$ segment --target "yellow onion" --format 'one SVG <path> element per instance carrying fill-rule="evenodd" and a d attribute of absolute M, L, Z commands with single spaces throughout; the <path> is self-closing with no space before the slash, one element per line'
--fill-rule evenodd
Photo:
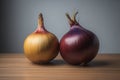
<path fill-rule="evenodd" d="M 57 56 L 59 51 L 59 43 L 57 37 L 53 34 L 48 31 L 44 28 L 44 22 L 43 17 L 41 12 L 39 15 L 38 21 L 38 25 L 37 29 L 26 38 L 24 42 L 24 51 L 25 55 L 28 59 L 34 63 L 47 63 L 49 62 Z"/>

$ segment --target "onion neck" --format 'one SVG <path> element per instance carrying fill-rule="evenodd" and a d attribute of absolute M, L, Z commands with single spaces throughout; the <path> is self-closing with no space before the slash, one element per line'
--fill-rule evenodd
<path fill-rule="evenodd" d="M 43 28 L 44 26 L 44 22 L 42 13 L 40 13 L 38 19 L 38 27 L 39 27 Z"/>
<path fill-rule="evenodd" d="M 44 21 L 42 13 L 40 13 L 38 19 L 38 26 L 36 30 L 35 29 L 35 33 L 46 32 L 47 31 L 44 27 Z"/>
<path fill-rule="evenodd" d="M 79 23 L 78 23 L 76 19 L 76 14 L 77 16 L 78 12 L 75 12 L 72 17 L 73 18 L 70 17 L 68 13 L 66 13 L 66 17 L 68 18 L 68 21 L 70 25 L 70 27 L 77 26 L 81 27 Z"/>

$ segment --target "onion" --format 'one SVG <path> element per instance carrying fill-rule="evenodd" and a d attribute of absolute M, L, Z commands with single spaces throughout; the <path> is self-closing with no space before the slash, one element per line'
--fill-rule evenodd
<path fill-rule="evenodd" d="M 97 55 L 99 47 L 99 41 L 96 35 L 92 32 L 82 27 L 76 20 L 76 16 L 78 13 L 77 11 L 73 16 L 72 18 L 70 17 L 68 13 L 66 13 L 66 15 L 69 21 L 70 27 L 70 31 L 69 31 L 64 35 L 60 41 L 60 51 L 61 55 L 66 62 L 73 65 L 78 65 L 82 63 L 85 64 L 89 63 L 94 57 L 95 59 L 96 54 Z"/>
<path fill-rule="evenodd" d="M 44 27 L 44 23 L 42 13 L 39 14 L 38 23 L 38 28 L 25 39 L 24 44 L 24 52 L 27 58 L 34 63 L 47 63 L 49 62 L 57 56 L 59 51 L 59 43 L 57 37 L 53 34 L 47 31 Z"/>

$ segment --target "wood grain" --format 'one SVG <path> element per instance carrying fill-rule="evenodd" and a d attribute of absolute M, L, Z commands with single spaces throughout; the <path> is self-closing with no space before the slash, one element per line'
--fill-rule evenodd
<path fill-rule="evenodd" d="M 59 54 L 53 61 L 48 64 L 44 65 L 40 65 L 31 63 L 24 55 L 25 54 L 5 53 L 7 54 L 3 53 L 1 54 L 0 55 L 0 80 L 120 80 L 120 54 L 98 54 L 94 60 L 87 65 L 85 66 L 81 65 L 77 66 L 74 66 L 70 65 L 63 61 L 63 60 Z"/>

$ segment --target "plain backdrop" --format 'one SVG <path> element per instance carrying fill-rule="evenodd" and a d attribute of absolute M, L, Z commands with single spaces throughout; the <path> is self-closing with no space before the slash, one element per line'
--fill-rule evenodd
<path fill-rule="evenodd" d="M 67 12 L 71 15 L 76 11 L 80 12 L 79 13 L 77 16 L 77 20 L 79 20 L 79 23 L 85 28 L 90 30 L 95 33 L 98 37 L 100 42 L 100 46 L 99 53 L 120 53 L 120 0 L 0 0 L 0 53 L 8 53 L 8 52 L 12 53 L 16 52 L 17 53 L 23 53 L 23 44 L 24 40 L 27 36 L 28 35 L 35 30 L 37 26 L 37 21 L 38 15 L 41 11 L 43 13 L 45 25 L 46 29 L 55 34 L 58 38 L 60 40 L 65 33 L 69 31 L 69 25 L 66 17 L 65 14 Z"/>

